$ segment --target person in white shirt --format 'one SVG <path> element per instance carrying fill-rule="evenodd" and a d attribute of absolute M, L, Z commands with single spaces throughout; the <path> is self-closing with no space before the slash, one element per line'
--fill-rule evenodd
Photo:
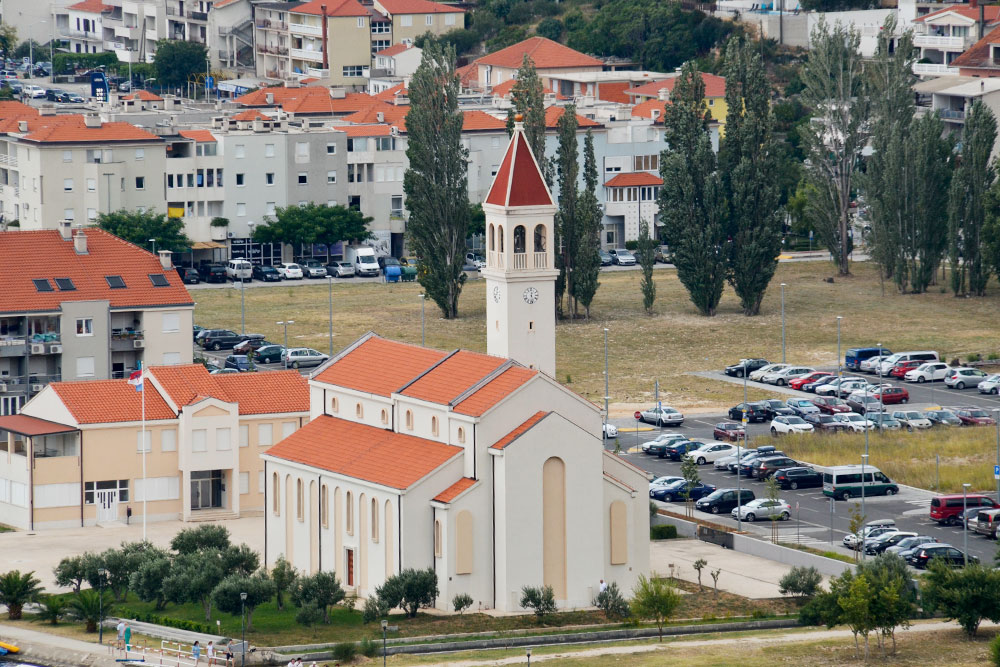
<path fill-rule="evenodd" d="M 608 586 L 606 582 L 602 579 L 600 581 L 599 592 L 602 593 L 606 591 Z"/>

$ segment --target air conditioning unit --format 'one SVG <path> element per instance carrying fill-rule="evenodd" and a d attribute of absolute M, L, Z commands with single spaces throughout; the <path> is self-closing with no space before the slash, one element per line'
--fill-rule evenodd
<path fill-rule="evenodd" d="M 133 340 L 133 345 L 134 349 L 143 349 L 144 347 L 144 340 L 138 339 L 137 340 Z"/>
<path fill-rule="evenodd" d="M 30 354 L 45 354 L 45 345 L 42 343 L 32 343 L 30 347 Z"/>
<path fill-rule="evenodd" d="M 232 238 L 234 237 L 234 233 L 230 231 L 231 232 L 227 232 L 227 236 L 228 238 Z"/>
<path fill-rule="evenodd" d="M 4 393 L 8 391 L 8 385 L 5 383 L 0 383 L 0 393 Z"/>
<path fill-rule="evenodd" d="M 32 393 L 33 392 L 39 392 L 43 389 L 44 385 L 42 384 L 38 383 L 36 384 L 32 384 L 30 385 Z"/>
<path fill-rule="evenodd" d="M 391 136 L 398 137 L 399 135 L 399 130 L 397 126 L 391 126 L 390 130 L 391 132 Z"/>
<path fill-rule="evenodd" d="M 49 352 L 55 354 L 61 354 L 62 352 L 62 345 L 60 344 L 52 344 L 51 346 L 50 344 Z"/>

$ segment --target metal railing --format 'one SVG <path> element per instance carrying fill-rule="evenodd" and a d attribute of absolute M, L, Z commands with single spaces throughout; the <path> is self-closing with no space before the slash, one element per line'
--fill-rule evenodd
<path fill-rule="evenodd" d="M 930 35 L 915 35 L 913 39 L 914 46 L 928 48 L 945 48 L 957 50 L 961 50 L 965 48 L 965 39 L 962 37 L 946 36 Z"/>
<path fill-rule="evenodd" d="M 288 30 L 288 24 L 287 22 L 268 19 L 257 19 L 255 24 L 257 28 L 262 29 L 280 30 L 283 31 Z"/>
<path fill-rule="evenodd" d="M 948 65 L 932 63 L 913 63 L 913 73 L 919 75 L 957 75 L 959 72 L 959 68 Z"/>
<path fill-rule="evenodd" d="M 16 156 L 11 155 L 7 154 L 2 154 L 4 155 L 0 155 L 0 165 L 15 167 L 19 166 Z"/>
<path fill-rule="evenodd" d="M 956 120 L 964 120 L 967 113 L 963 110 L 939 109 L 939 112 L 942 118 Z"/>
<path fill-rule="evenodd" d="M 194 10 L 187 10 L 185 15 L 189 18 L 202 21 L 207 21 L 208 16 L 207 12 L 198 11 Z"/>
<path fill-rule="evenodd" d="M 283 46 L 275 46 L 257 43 L 257 52 L 259 53 L 275 55 L 288 55 L 289 49 Z"/>

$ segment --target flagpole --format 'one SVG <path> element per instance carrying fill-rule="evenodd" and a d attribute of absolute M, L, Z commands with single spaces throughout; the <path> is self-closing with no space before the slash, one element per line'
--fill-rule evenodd
<path fill-rule="evenodd" d="M 142 520 L 143 536 L 143 541 L 146 541 L 147 505 L 147 501 L 148 491 L 146 477 L 146 438 L 145 409 L 145 396 L 144 367 L 140 360 L 140 379 L 142 422 L 142 434 L 141 438 L 142 446 L 142 465 L 143 487 L 143 516 Z"/>

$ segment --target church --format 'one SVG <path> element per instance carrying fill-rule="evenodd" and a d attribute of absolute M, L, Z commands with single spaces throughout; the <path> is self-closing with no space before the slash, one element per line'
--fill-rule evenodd
<path fill-rule="evenodd" d="M 522 586 L 551 586 L 560 609 L 589 607 L 603 578 L 628 592 L 649 564 L 649 523 L 646 473 L 603 448 L 601 408 L 555 381 L 555 268 L 553 229 L 556 206 L 518 123 L 485 203 L 488 265 L 482 272 L 487 288 L 487 355 L 460 349 L 444 351 L 388 340 L 369 332 L 320 366 L 309 378 L 310 422 L 263 453 L 265 480 L 265 555 L 268 568 L 282 556 L 302 572 L 335 571 L 346 590 L 363 598 L 400 570 L 433 568 L 438 578 L 437 608 L 448 611 L 455 594 L 471 595 L 474 610 L 518 611 Z"/>

